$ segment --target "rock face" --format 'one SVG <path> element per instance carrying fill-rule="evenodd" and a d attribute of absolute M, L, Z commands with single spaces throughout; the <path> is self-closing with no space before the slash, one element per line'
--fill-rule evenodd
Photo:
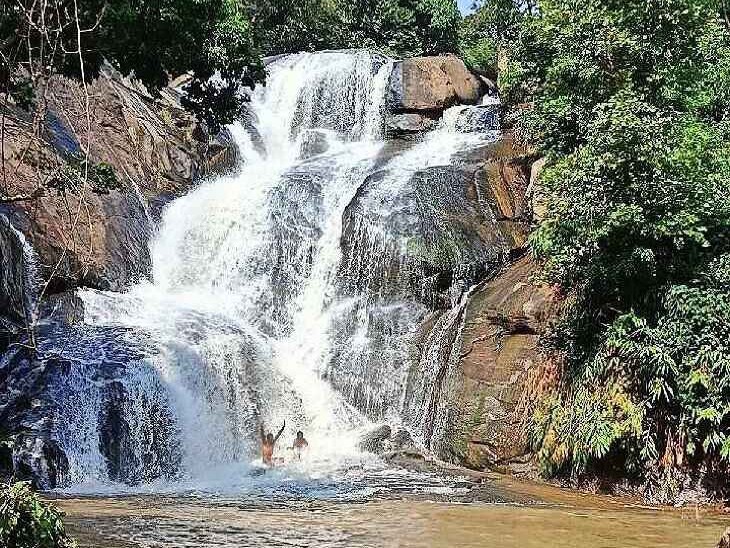
<path fill-rule="evenodd" d="M 75 82 L 59 77 L 51 81 L 48 93 L 48 107 L 39 140 L 32 137 L 32 121 L 27 113 L 15 108 L 6 118 L 4 160 L 10 174 L 6 194 L 31 194 L 42 184 L 64 173 L 73 157 L 81 155 L 88 144 L 92 162 L 109 164 L 114 170 L 121 188 L 100 195 L 83 183 L 64 192 L 48 191 L 40 198 L 3 205 L 0 210 L 34 247 L 42 280 L 49 280 L 49 293 L 82 285 L 107 289 L 120 289 L 146 275 L 149 269 L 148 243 L 154 214 L 159 212 L 161 203 L 185 191 L 196 178 L 230 161 L 230 145 L 211 141 L 206 131 L 178 106 L 174 91 L 166 90 L 160 98 L 154 98 L 130 82 L 107 70 L 89 88 L 89 115 L 87 120 L 83 89 Z"/>
<path fill-rule="evenodd" d="M 409 431 L 403 428 L 399 428 L 394 432 L 390 426 L 386 424 L 374 428 L 361 437 L 359 444 L 361 450 L 373 453 L 382 454 L 388 453 L 392 455 L 394 452 L 405 451 L 417 452 L 416 445 Z"/>
<path fill-rule="evenodd" d="M 459 352 L 458 381 L 449 397 L 451 428 L 450 440 L 443 450 L 450 458 L 477 469 L 506 464 L 526 454 L 527 447 L 519 405 L 530 370 L 544 360 L 537 341 L 557 311 L 551 288 L 532 282 L 531 277 L 536 268 L 530 257 L 526 256 L 516 261 L 474 293 L 467 305 Z"/>
<path fill-rule="evenodd" d="M 494 204 L 493 213 L 502 234 L 507 239 L 509 254 L 514 255 L 525 247 L 530 229 L 530 211 L 525 196 L 530 177 L 531 156 L 527 150 L 516 142 L 512 134 L 507 131 L 502 138 L 484 148 L 480 153 L 478 168 L 474 175 L 475 187 L 481 201 Z"/>
<path fill-rule="evenodd" d="M 48 399 L 39 397 L 53 372 L 63 370 L 64 364 L 62 360 L 50 360 L 45 363 L 39 363 L 28 349 L 16 346 L 4 355 L 0 362 L 0 424 L 5 432 L 13 433 L 9 444 L 3 446 L 3 451 L 7 453 L 7 458 L 0 457 L 0 477 L 12 477 L 18 480 L 31 480 L 40 488 L 52 488 L 61 481 L 68 467 L 67 459 L 63 452 L 51 437 L 48 427 L 52 419 L 52 407 Z"/>
<path fill-rule="evenodd" d="M 437 122 L 433 119 L 424 115 L 416 113 L 404 113 L 400 114 L 395 114 L 391 115 L 387 122 L 387 132 L 390 137 L 397 137 L 408 136 L 425 132 L 435 127 Z"/>
<path fill-rule="evenodd" d="M 461 60 L 454 56 L 442 56 L 438 57 L 420 57 L 403 60 L 397 64 L 391 76 L 391 89 L 390 104 L 395 111 L 429 111 L 442 110 L 456 104 L 476 104 L 482 94 L 483 86 L 479 79 L 469 71 Z"/>
<path fill-rule="evenodd" d="M 6 216 L 0 215 L 0 310 L 4 311 L 0 315 L 0 353 L 4 350 L 8 343 L 7 338 L 22 332 L 26 325 L 30 311 L 28 309 L 29 296 L 27 295 L 28 289 L 26 282 L 26 275 L 28 267 L 25 246 L 21 235 L 12 226 Z"/>

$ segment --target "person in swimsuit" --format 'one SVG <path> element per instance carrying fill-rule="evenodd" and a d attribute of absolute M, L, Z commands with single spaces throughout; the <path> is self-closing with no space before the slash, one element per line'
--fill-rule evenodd
<path fill-rule="evenodd" d="M 275 444 L 284 431 L 286 422 L 285 421 L 275 438 L 271 432 L 265 433 L 263 424 L 260 425 L 261 448 L 262 462 L 268 466 L 273 466 L 274 462 L 273 456 Z"/>
<path fill-rule="evenodd" d="M 302 431 L 298 431 L 295 439 L 293 443 L 292 448 L 300 460 L 301 458 L 302 451 L 308 447 L 308 443 L 304 436 Z"/>

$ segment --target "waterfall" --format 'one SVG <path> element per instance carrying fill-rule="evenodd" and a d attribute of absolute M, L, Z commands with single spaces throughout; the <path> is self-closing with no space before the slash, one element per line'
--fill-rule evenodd
<path fill-rule="evenodd" d="M 26 239 L 22 232 L 15 228 L 6 215 L 0 215 L 0 283 L 5 291 L 0 292 L 0 304 L 5 309 L 4 314 L 13 325 L 4 326 L 11 332 L 19 331 L 25 332 L 35 324 L 36 305 L 38 298 L 38 268 L 36 255 L 31 245 Z"/>
<path fill-rule="evenodd" d="M 469 122 L 460 106 L 447 113 L 439 127 L 419 140 L 397 142 L 384 137 L 392 59 L 363 51 L 288 55 L 269 63 L 267 84 L 254 90 L 246 117 L 230 129 L 239 149 L 240 164 L 235 174 L 209 180 L 167 207 L 151 247 L 154 281 L 141 283 L 123 294 L 83 290 L 85 325 L 47 344 L 75 364 L 55 389 L 59 403 L 56 435 L 69 460 L 69 483 L 116 480 L 131 483 L 199 478 L 255 458 L 259 422 L 274 430 L 286 419 L 285 442 L 303 429 L 320 462 L 332 467 L 363 457 L 356 445 L 361 431 L 382 420 L 405 424 L 428 447 L 434 428 L 424 401 L 434 379 L 416 382 L 410 377 L 440 357 L 437 349 L 461 318 L 461 296 L 488 265 L 500 263 L 505 244 L 477 225 L 485 220 L 479 200 L 471 200 L 471 174 L 459 169 L 457 158 L 496 138 L 494 115 L 475 132 L 463 129 Z M 434 315 L 440 316 L 420 347 L 417 340 Z"/>

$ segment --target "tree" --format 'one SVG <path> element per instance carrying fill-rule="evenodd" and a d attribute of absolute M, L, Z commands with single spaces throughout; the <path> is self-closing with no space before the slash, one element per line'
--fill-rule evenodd
<path fill-rule="evenodd" d="M 241 85 L 252 85 L 263 78 L 263 70 L 245 5 L 235 0 L 53 0 L 41 3 L 24 0 L 3 4 L 0 13 L 0 92 L 17 95 L 23 89 L 22 82 L 27 79 L 38 96 L 43 94 L 43 81 L 55 73 L 86 79 L 94 77 L 106 61 L 124 74 L 133 74 L 153 92 L 166 85 L 172 75 L 190 73 L 191 79 L 186 88 L 185 105 L 215 128 L 234 119 L 246 98 L 237 91 Z"/>
<path fill-rule="evenodd" d="M 458 31 L 461 19 L 455 0 L 294 0 L 290 2 L 278 2 L 270 0 L 256 0 L 254 5 L 256 26 L 267 54 L 328 49 L 353 48 L 368 48 L 395 56 L 432 55 L 457 51 Z"/>
<path fill-rule="evenodd" d="M 578 0 L 542 0 L 538 12 L 524 15 L 508 51 L 509 62 L 499 76 L 503 98 L 516 105 L 527 101 L 533 107 L 520 114 L 519 130 L 549 162 L 540 179 L 549 196 L 547 217 L 531 238 L 533 252 L 544 262 L 544 278 L 559 285 L 569 296 L 569 309 L 554 342 L 567 356 L 566 389 L 560 396 L 549 399 L 539 408 L 534 424 L 534 442 L 547 472 L 566 471 L 581 472 L 591 467 L 614 465 L 641 473 L 730 461 L 730 409 L 727 287 L 713 281 L 727 275 L 727 255 L 730 251 L 730 94 L 730 34 L 717 4 L 710 0 Z"/>
<path fill-rule="evenodd" d="M 506 46 L 515 40 L 524 16 L 533 14 L 535 7 L 533 2 L 524 3 L 520 0 L 481 0 L 474 3 L 474 12 L 465 17 L 460 28 L 459 39 L 460 53 L 466 64 L 474 70 L 486 73 L 491 76 L 496 75 L 498 48 Z"/>

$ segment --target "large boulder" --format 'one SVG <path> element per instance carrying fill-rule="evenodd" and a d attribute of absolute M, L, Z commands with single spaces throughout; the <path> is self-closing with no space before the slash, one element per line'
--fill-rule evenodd
<path fill-rule="evenodd" d="M 529 256 L 523 256 L 472 295 L 467 306 L 459 348 L 456 381 L 447 399 L 449 423 L 446 436 L 438 449 L 442 456 L 475 469 L 482 469 L 509 464 L 528 453 L 528 447 L 520 405 L 532 372 L 548 359 L 541 350 L 538 340 L 558 311 L 551 288 L 531 280 L 537 267 Z"/>
<path fill-rule="evenodd" d="M 440 56 L 436 57 L 419 57 L 406 59 L 396 64 L 391 76 L 390 89 L 390 105 L 396 111 L 435 111 L 442 110 L 456 104 L 476 104 L 482 93 L 483 86 L 480 80 L 467 69 L 463 61 L 454 56 Z"/>

